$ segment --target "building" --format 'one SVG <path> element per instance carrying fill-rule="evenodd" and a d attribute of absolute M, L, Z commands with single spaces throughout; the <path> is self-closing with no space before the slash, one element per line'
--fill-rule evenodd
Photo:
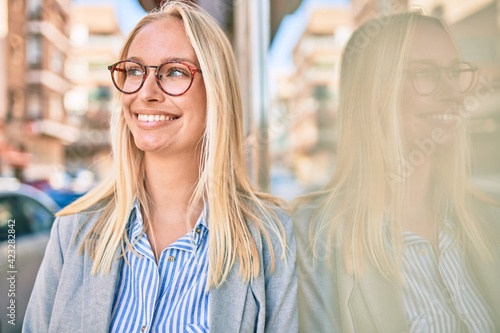
<path fill-rule="evenodd" d="M 118 26 L 113 7 L 104 5 L 94 6 L 72 5 L 71 0 L 27 0 L 11 1 L 1 0 L 0 5 L 8 10 L 2 12 L 6 19 L 0 27 L 0 65 L 5 76 L 0 78 L 0 97 L 5 95 L 0 106 L 0 162 L 2 175 L 13 175 L 28 181 L 48 179 L 53 172 L 85 169 L 95 165 L 97 155 L 107 155 L 109 151 L 108 129 L 114 91 L 107 67 L 116 61 L 124 38 Z M 102 169 L 92 170 L 100 174 Z"/>
<path fill-rule="evenodd" d="M 73 87 L 65 94 L 65 106 L 68 122 L 79 128 L 79 140 L 68 143 L 66 147 L 66 165 L 70 168 L 92 167 L 98 158 L 107 156 L 109 152 L 109 123 L 111 113 L 115 107 L 114 102 L 115 90 L 107 66 L 115 63 L 118 59 L 120 50 L 124 41 L 124 37 L 118 25 L 115 13 L 115 8 L 110 5 L 73 5 L 71 12 L 71 28 L 70 35 L 71 47 L 66 64 L 66 75 Z M 106 171 L 98 169 L 93 171 L 99 174 Z"/>
<path fill-rule="evenodd" d="M 408 0 L 352 0 L 353 18 L 356 26 L 358 26 L 367 20 L 371 18 L 376 15 L 387 15 L 396 13 L 401 12 L 407 10 L 408 6 Z"/>
<path fill-rule="evenodd" d="M 336 153 L 336 112 L 339 66 L 343 46 L 352 29 L 352 13 L 350 9 L 330 5 L 326 6 L 320 4 L 313 4 L 306 9 L 306 20 L 305 27 L 293 51 L 293 72 L 284 72 L 277 75 L 276 92 L 272 102 L 272 113 L 279 116 L 271 127 L 273 138 L 275 158 L 274 163 L 286 163 L 285 167 L 291 168 L 297 178 L 303 186 L 312 188 L 320 186 L 328 179 L 334 166 Z M 283 125 L 276 127 L 276 121 Z"/>
<path fill-rule="evenodd" d="M 71 87 L 64 73 L 64 65 L 69 47 L 69 28 L 70 0 L 21 0 L 6 2 L 7 30 L 4 46 L 4 62 L 0 65 L 6 75 L 4 84 L 0 85 L 8 103 L 0 108 L 0 121 L 5 144 L 2 155 L 3 173 L 12 173 L 12 169 L 25 171 L 27 178 L 37 178 L 53 165 L 64 163 L 65 150 L 64 143 L 73 139 L 77 130 L 67 125 L 63 101 L 64 95 Z M 12 158 L 19 155 L 24 158 Z"/>

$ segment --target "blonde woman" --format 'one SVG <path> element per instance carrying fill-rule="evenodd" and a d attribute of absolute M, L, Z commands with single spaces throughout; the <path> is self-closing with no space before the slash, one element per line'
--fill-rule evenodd
<path fill-rule="evenodd" d="M 462 60 L 448 30 L 440 20 L 414 12 L 371 19 L 357 29 L 347 43 L 342 60 L 339 109 L 340 131 L 338 161 L 332 179 L 323 190 L 301 201 L 297 214 L 300 330 L 304 332 L 365 332 L 369 333 L 434 332 L 499 332 L 500 306 L 499 216 L 497 210 L 487 204 L 487 199 L 471 187 L 468 181 L 469 167 L 464 121 L 471 110 L 465 100 L 473 91 L 477 76 L 477 66 Z"/>
<path fill-rule="evenodd" d="M 109 67 L 114 85 L 120 91 L 121 111 L 112 113 L 111 134 L 113 154 L 113 173 L 91 192 L 58 214 L 30 301 L 24 323 L 23 332 L 293 332 L 297 330 L 296 301 L 295 250 L 290 223 L 274 198 L 253 189 L 246 174 L 242 140 L 242 109 L 236 65 L 230 44 L 215 20 L 198 7 L 186 1 L 168 1 L 162 8 L 146 15 L 131 33 L 121 53 L 120 60 Z"/>

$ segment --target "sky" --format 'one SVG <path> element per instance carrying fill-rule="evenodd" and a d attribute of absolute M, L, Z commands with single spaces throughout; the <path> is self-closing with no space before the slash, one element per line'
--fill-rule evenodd
<path fill-rule="evenodd" d="M 73 3 L 78 4 L 107 5 L 112 4 L 116 9 L 117 20 L 122 32 L 126 35 L 132 30 L 135 25 L 145 14 L 145 12 L 142 8 L 137 0 L 73 0 Z"/>
<path fill-rule="evenodd" d="M 284 17 L 277 31 L 269 50 L 269 60 L 271 68 L 285 68 L 293 66 L 292 56 L 292 52 L 306 25 L 310 9 L 315 6 L 319 5 L 337 7 L 344 7 L 350 5 L 351 1 L 349 0 L 302 0 L 301 4 L 295 12 Z"/>

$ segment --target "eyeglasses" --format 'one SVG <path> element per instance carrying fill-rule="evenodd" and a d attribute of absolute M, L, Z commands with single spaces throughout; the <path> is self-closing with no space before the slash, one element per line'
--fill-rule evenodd
<path fill-rule="evenodd" d="M 197 72 L 202 73 L 201 69 L 183 62 L 179 62 L 175 61 L 167 62 L 157 66 L 144 65 L 134 60 L 123 60 L 107 67 L 110 72 L 113 83 L 118 90 L 125 94 L 131 94 L 135 93 L 141 89 L 148 75 L 148 68 L 155 68 L 155 79 L 158 86 L 163 92 L 171 96 L 178 96 L 182 95 L 188 91 L 192 84 L 194 77 Z"/>
<path fill-rule="evenodd" d="M 444 73 L 449 80 L 456 83 L 460 94 L 468 92 L 474 87 L 476 76 L 478 69 L 474 64 L 465 62 L 460 62 L 450 67 L 441 67 L 431 64 L 421 64 L 414 68 L 404 71 L 409 74 L 413 87 L 418 94 L 425 96 L 429 95 L 435 92 L 442 80 L 442 73 Z"/>

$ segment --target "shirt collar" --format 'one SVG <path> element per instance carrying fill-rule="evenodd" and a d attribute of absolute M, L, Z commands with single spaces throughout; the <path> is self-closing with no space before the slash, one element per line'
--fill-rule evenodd
<path fill-rule="evenodd" d="M 143 227 L 144 225 L 142 213 L 140 207 L 140 202 L 136 197 L 134 200 L 132 209 L 130 214 L 129 225 L 129 231 L 130 239 L 133 241 L 138 238 L 143 232 Z M 205 202 L 204 207 L 192 231 L 193 235 L 195 233 L 196 229 L 202 226 L 208 230 L 209 230 L 208 215 L 208 211 L 209 211 L 207 202 L 206 204 Z"/>

